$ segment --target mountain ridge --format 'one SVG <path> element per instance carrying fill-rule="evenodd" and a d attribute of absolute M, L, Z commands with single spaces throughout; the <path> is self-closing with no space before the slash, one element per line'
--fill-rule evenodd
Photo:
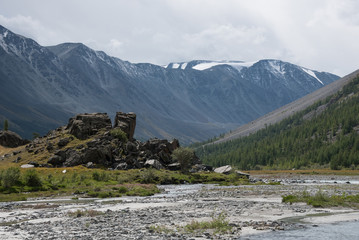
<path fill-rule="evenodd" d="M 350 81 L 356 76 L 359 76 L 359 70 L 357 70 L 340 79 L 313 92 L 303 97 L 273 111 L 247 124 L 245 124 L 234 130 L 226 134 L 221 138 L 213 142 L 213 144 L 216 144 L 232 140 L 249 135 L 272 124 L 274 124 L 298 112 L 303 110 L 318 101 L 322 100 L 331 95 L 339 91 Z"/>
<path fill-rule="evenodd" d="M 3 87 L 0 98 L 0 120 L 8 118 L 15 131 L 29 138 L 32 132 L 46 133 L 45 129 L 51 129 L 64 124 L 67 118 L 77 113 L 90 112 L 109 112 L 112 117 L 117 111 L 136 112 L 139 116 L 136 138 L 145 139 L 152 137 L 179 138 L 181 142 L 188 143 L 206 139 L 235 128 L 323 86 L 316 78 L 304 71 L 302 67 L 278 60 L 260 60 L 251 66 L 239 69 L 227 64 L 220 64 L 204 70 L 197 70 L 192 68 L 199 64 L 212 61 L 200 60 L 189 61 L 179 69 L 146 63 L 134 64 L 108 55 L 101 51 L 96 51 L 81 43 L 65 43 L 54 46 L 43 47 L 32 40 L 18 35 L 5 28 L 0 26 L 0 80 Z M 310 70 L 325 85 L 336 80 L 339 76 Z M 275 69 L 286 70 L 281 72 Z"/>

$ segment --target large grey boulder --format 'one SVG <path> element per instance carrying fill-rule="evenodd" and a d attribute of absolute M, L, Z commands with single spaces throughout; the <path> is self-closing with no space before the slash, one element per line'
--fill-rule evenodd
<path fill-rule="evenodd" d="M 134 135 L 136 124 L 136 114 L 131 112 L 129 113 L 117 112 L 115 117 L 114 128 L 119 128 L 126 133 L 129 140 L 132 141 Z"/>
<path fill-rule="evenodd" d="M 159 170 L 159 169 L 163 169 L 164 168 L 162 164 L 157 160 L 155 159 L 149 159 L 151 160 L 147 160 L 144 165 L 146 166 L 144 167 L 151 167 L 155 168 Z"/>
<path fill-rule="evenodd" d="M 233 168 L 229 165 L 224 165 L 226 166 L 219 167 L 215 169 L 214 168 L 214 172 L 224 174 L 229 174 L 233 172 Z"/>
<path fill-rule="evenodd" d="M 104 129 L 108 130 L 112 128 L 111 120 L 110 120 L 109 116 L 105 113 L 87 113 L 83 114 L 80 114 L 70 119 L 67 128 L 69 131 L 69 133 L 82 140 L 86 139 L 93 135 L 97 134 L 99 130 Z"/>
<path fill-rule="evenodd" d="M 22 139 L 19 135 L 14 132 L 10 131 L 0 131 L 0 145 L 7 147 L 14 148 L 29 143 L 29 141 L 27 140 Z"/>

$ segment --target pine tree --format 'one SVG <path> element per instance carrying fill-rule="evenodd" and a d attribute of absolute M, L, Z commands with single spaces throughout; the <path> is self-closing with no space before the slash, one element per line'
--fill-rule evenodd
<path fill-rule="evenodd" d="M 3 126 L 4 131 L 8 131 L 9 126 L 8 121 L 6 118 L 4 122 L 4 128 Z"/>

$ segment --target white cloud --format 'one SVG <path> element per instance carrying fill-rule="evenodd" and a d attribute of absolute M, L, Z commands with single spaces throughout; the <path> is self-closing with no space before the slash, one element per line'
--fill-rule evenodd
<path fill-rule="evenodd" d="M 37 38 L 38 33 L 41 32 L 42 27 L 41 23 L 34 19 L 30 16 L 17 15 L 13 17 L 7 18 L 4 16 L 0 14 L 0 24 L 1 24 L 5 26 L 11 30 L 23 35 L 27 37 Z"/>
<path fill-rule="evenodd" d="M 110 42 L 110 46 L 115 49 L 117 49 L 121 47 L 123 43 L 120 41 L 116 39 L 111 39 Z"/>
<path fill-rule="evenodd" d="M 359 61 L 356 56 L 359 51 L 359 46 L 356 42 L 359 37 L 359 1 L 353 0 L 254 0 L 248 1 L 228 0 L 224 1 L 214 0 L 183 0 L 179 1 L 165 0 L 108 0 L 103 2 L 82 0 L 72 1 L 68 0 L 58 1 L 35 0 L 31 1 L 23 0 L 3 0 L 0 12 L 0 23 L 11 30 L 34 39 L 43 45 L 52 45 L 67 41 L 84 43 L 97 50 L 103 50 L 110 55 L 134 62 L 151 62 L 157 64 L 166 64 L 172 61 L 185 61 L 195 59 L 222 59 L 252 61 L 261 58 L 276 58 L 302 65 L 309 68 L 337 73 L 343 75 L 352 71 L 359 67 Z"/>

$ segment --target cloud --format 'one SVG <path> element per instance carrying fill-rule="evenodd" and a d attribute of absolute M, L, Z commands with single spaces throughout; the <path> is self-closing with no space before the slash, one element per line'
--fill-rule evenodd
<path fill-rule="evenodd" d="M 13 31 L 26 36 L 29 37 L 34 38 L 36 39 L 38 34 L 43 28 L 40 22 L 34 19 L 30 16 L 17 15 L 13 17 L 8 18 L 2 15 L 0 15 L 0 23 L 8 28 Z"/>
<path fill-rule="evenodd" d="M 170 62 L 198 59 L 226 59 L 250 61 L 262 58 L 277 58 L 313 69 L 332 72 L 343 75 L 358 68 L 359 62 L 356 55 L 359 51 L 359 46 L 356 42 L 359 37 L 359 1 L 353 0 L 254 0 L 248 1 L 228 0 L 224 1 L 212 0 L 155 0 L 151 1 L 141 0 L 108 0 L 103 2 L 82 0 L 72 1 L 68 0 L 58 1 L 32 0 L 34 1 L 20 0 L 16 1 L 4 0 L 0 12 L 0 23 L 16 32 L 34 39 L 43 45 L 51 45 L 66 42 L 82 42 L 97 50 L 102 50 L 110 55 L 134 62 L 150 62 L 161 65 Z"/>

